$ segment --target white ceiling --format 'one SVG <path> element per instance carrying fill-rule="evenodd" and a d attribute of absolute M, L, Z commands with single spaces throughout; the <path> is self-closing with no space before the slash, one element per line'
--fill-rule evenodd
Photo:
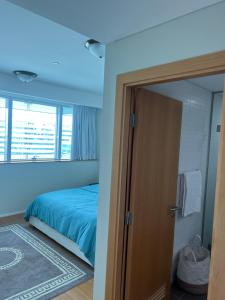
<path fill-rule="evenodd" d="M 208 6 L 223 1 L 221 0 L 91 0 L 23 0 L 7 0 L 13 3 L 20 5 L 27 9 L 61 24 L 76 31 L 96 39 L 104 43 L 108 43 L 132 34 L 142 31 L 146 29 L 160 24 Z"/>
<path fill-rule="evenodd" d="M 199 86 L 212 92 L 217 92 L 222 91 L 224 90 L 225 74 L 221 74 L 217 75 L 213 75 L 204 77 L 195 78 L 190 80 L 189 81 Z"/>
<path fill-rule="evenodd" d="M 13 70 L 20 69 L 32 71 L 38 73 L 38 80 L 41 80 L 57 84 L 74 88 L 84 89 L 100 93 L 102 93 L 104 72 L 104 62 L 91 55 L 84 47 L 84 42 L 89 38 L 70 29 L 6 1 L 0 0 L 0 72 L 11 73 Z M 59 60 L 60 64 L 54 64 L 52 63 Z"/>
<path fill-rule="evenodd" d="M 169 88 L 173 88 L 180 87 L 180 83 L 188 81 L 189 82 L 193 84 L 210 92 L 223 92 L 224 90 L 225 74 L 219 74 L 215 75 L 212 75 L 204 77 L 199 77 L 191 79 L 178 81 L 173 81 L 168 83 L 164 83 L 152 85 L 150 85 L 146 88 L 152 90 L 152 87 L 154 88 L 156 92 L 165 91 Z"/>
<path fill-rule="evenodd" d="M 102 94 L 104 71 L 104 62 L 90 55 L 88 51 L 83 46 L 88 37 L 107 43 L 123 37 L 170 20 L 221 1 L 220 0 L 124 0 L 57 0 L 0 0 L 0 72 L 10 73 L 18 68 L 36 72 L 40 80 L 74 88 L 84 89 Z M 56 61 L 61 64 L 52 64 Z"/>

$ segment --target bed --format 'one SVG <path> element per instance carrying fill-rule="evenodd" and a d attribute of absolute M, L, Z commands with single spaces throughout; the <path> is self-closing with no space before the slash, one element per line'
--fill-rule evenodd
<path fill-rule="evenodd" d="M 59 190 L 43 194 L 34 199 L 30 206 L 26 209 L 25 218 L 32 225 L 50 237 L 89 264 L 89 265 L 94 266 L 95 256 L 96 232 L 97 207 L 99 184 L 94 184 L 92 185 L 84 186 L 79 188 Z"/>

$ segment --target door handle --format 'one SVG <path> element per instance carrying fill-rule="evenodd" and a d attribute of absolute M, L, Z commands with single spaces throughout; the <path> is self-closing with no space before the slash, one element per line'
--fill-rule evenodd
<path fill-rule="evenodd" d="M 173 206 L 169 207 L 169 214 L 171 217 L 175 217 L 176 213 L 176 212 L 181 210 L 181 207 L 176 206 Z"/>

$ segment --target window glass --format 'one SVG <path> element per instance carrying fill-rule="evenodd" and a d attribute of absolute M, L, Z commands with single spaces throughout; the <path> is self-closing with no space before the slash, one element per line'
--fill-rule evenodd
<path fill-rule="evenodd" d="M 71 154 L 72 136 L 72 131 L 73 115 L 73 111 L 72 107 L 65 107 L 64 105 L 63 109 L 62 120 L 62 133 L 61 152 L 61 159 L 71 159 Z"/>
<path fill-rule="evenodd" d="M 8 110 L 6 106 L 6 99 L 0 97 L 0 161 L 4 161 L 6 158 L 6 151 L 7 133 L 7 118 Z"/>
<path fill-rule="evenodd" d="M 12 122 L 12 130 L 11 153 L 11 160 L 43 160 L 47 159 L 50 160 L 55 158 L 56 142 L 56 126 L 57 112 L 56 107 L 52 106 L 19 101 L 13 101 Z"/>

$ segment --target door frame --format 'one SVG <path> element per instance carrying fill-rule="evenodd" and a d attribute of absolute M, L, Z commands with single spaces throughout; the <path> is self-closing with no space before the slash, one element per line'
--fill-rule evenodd
<path fill-rule="evenodd" d="M 142 87 L 148 85 L 188 79 L 196 77 L 225 73 L 225 51 L 223 51 L 170 63 L 156 66 L 132 72 L 121 74 L 117 76 L 116 92 L 116 100 L 114 138 L 113 145 L 112 175 L 110 201 L 109 234 L 106 279 L 106 285 L 105 300 L 123 300 L 122 288 L 125 279 L 123 258 L 124 248 L 124 239 L 126 235 L 125 227 L 126 197 L 126 185 L 129 168 L 127 161 L 129 147 L 130 119 L 130 115 L 132 111 L 132 93 L 134 87 Z M 209 286 L 208 300 L 213 300 L 222 299 L 225 294 L 225 189 L 225 150 L 225 105 L 223 100 L 222 116 L 218 166 L 213 229 L 212 253 Z"/>

